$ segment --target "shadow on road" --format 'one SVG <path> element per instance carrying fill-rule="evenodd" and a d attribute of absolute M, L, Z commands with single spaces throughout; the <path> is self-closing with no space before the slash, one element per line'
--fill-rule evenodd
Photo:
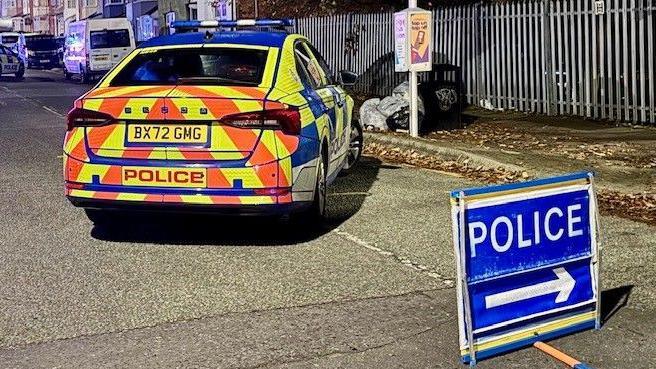
<path fill-rule="evenodd" d="M 358 212 L 377 178 L 379 170 L 384 165 L 377 159 L 364 156 L 362 160 L 350 175 L 338 178 L 331 187 L 328 200 L 327 219 L 321 226 L 301 225 L 291 221 L 287 222 L 273 217 L 223 217 L 207 215 L 173 214 L 143 214 L 118 221 L 108 226 L 95 225 L 91 233 L 94 238 L 111 241 L 152 243 L 161 244 L 235 246 L 246 245 L 265 246 L 290 245 L 309 241 L 329 232 Z"/>
<path fill-rule="evenodd" d="M 25 77 L 21 78 L 13 77 L 15 76 L 3 75 L 5 76 L 0 76 L 0 82 L 15 83 L 20 83 L 25 81 Z"/>
<path fill-rule="evenodd" d="M 631 293 L 634 286 L 632 285 L 627 285 L 603 291 L 601 294 L 601 319 L 602 323 L 605 323 L 611 319 L 619 310 L 627 305 Z"/>

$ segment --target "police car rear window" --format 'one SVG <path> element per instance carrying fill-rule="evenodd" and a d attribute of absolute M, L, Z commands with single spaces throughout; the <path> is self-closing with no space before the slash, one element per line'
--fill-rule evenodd
<path fill-rule="evenodd" d="M 151 85 L 174 85 L 178 84 L 191 85 L 232 85 L 255 86 L 261 83 L 265 67 L 268 51 L 255 49 L 241 48 L 190 48 L 188 49 L 165 49 L 153 51 L 143 52 L 134 57 L 116 76 L 109 84 L 112 86 Z"/>
<path fill-rule="evenodd" d="M 18 36 L 2 36 L 2 43 L 9 44 L 14 44 L 18 42 Z"/>

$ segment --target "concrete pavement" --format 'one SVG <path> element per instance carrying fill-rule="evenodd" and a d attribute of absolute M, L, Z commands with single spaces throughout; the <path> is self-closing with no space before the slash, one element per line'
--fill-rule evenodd
<path fill-rule="evenodd" d="M 0 239 L 0 355 L 1 367 L 327 367 L 420 367 L 461 368 L 457 357 L 453 252 L 451 243 L 448 190 L 475 184 L 443 173 L 385 163 L 367 157 L 354 175 L 340 178 L 330 192 L 328 224 L 317 230 L 300 230 L 261 218 L 244 219 L 176 216 L 135 218 L 112 230 L 95 227 L 64 199 L 61 176 L 61 144 L 65 128 L 64 116 L 73 99 L 90 87 L 65 81 L 56 73 L 29 71 L 25 81 L 0 80 L 0 141 L 2 145 L 0 212 L 4 215 Z M 604 237 L 603 283 L 605 315 L 611 318 L 601 331 L 583 333 L 553 342 L 597 368 L 650 368 L 656 357 L 654 325 L 656 240 L 651 236 L 656 228 L 612 217 L 603 217 Z M 480 368 L 559 368 L 563 366 L 530 348 L 481 363 Z"/>

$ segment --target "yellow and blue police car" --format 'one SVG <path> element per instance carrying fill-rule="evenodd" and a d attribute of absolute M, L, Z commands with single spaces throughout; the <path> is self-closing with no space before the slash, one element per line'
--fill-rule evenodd
<path fill-rule="evenodd" d="M 110 221 L 117 210 L 205 210 L 234 213 L 283 214 L 298 213 L 320 217 L 326 213 L 326 189 L 341 171 L 350 169 L 359 159 L 362 149 L 362 129 L 352 115 L 354 102 L 343 87 L 354 84 L 357 75 L 344 71 L 335 77 L 319 53 L 304 36 L 277 29 L 292 24 L 287 20 L 240 20 L 231 22 L 203 21 L 177 22 L 174 26 L 180 28 L 218 27 L 220 31 L 179 33 L 158 37 L 145 42 L 127 56 L 90 91 L 76 100 L 68 116 L 68 127 L 64 142 L 64 175 L 66 195 L 73 205 L 84 208 L 93 222 Z"/>
<path fill-rule="evenodd" d="M 17 78 L 23 78 L 25 70 L 25 65 L 23 61 L 10 49 L 0 44 L 0 75 L 13 74 Z"/>

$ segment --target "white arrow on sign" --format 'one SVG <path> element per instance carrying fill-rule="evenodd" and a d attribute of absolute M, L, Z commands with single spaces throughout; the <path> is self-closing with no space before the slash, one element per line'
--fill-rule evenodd
<path fill-rule="evenodd" d="M 556 268 L 552 270 L 556 274 L 557 279 L 496 294 L 485 297 L 486 308 L 491 308 L 553 293 L 558 292 L 555 302 L 559 303 L 567 301 L 576 283 L 575 279 L 563 268 Z"/>

